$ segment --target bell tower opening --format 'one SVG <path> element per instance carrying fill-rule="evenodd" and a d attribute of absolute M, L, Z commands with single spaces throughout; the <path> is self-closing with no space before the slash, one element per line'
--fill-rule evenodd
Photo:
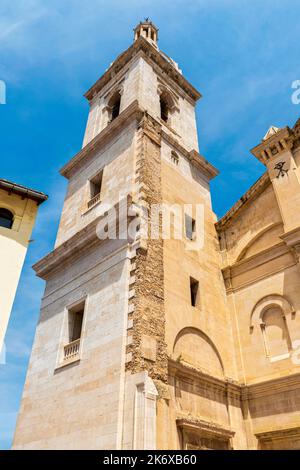
<path fill-rule="evenodd" d="M 160 97 L 160 110 L 161 118 L 164 122 L 168 122 L 169 114 L 169 108 L 168 103 L 166 98 L 163 93 Z"/>
<path fill-rule="evenodd" d="M 120 113 L 121 97 L 121 95 L 119 91 L 112 96 L 112 97 L 109 104 L 110 114 L 110 121 L 112 121 L 118 117 Z"/>
<path fill-rule="evenodd" d="M 156 47 L 157 47 L 158 35 L 158 28 L 151 22 L 149 18 L 145 18 L 145 20 L 144 21 L 139 23 L 134 30 L 134 38 L 135 42 L 141 35 L 143 37 Z"/>

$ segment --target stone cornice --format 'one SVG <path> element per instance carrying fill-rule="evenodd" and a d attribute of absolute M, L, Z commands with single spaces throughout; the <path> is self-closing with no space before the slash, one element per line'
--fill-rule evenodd
<path fill-rule="evenodd" d="M 293 145 L 293 131 L 288 127 L 284 127 L 274 134 L 252 149 L 251 151 L 254 156 L 266 166 L 270 160 L 278 156 L 283 153 L 292 149 Z"/>
<path fill-rule="evenodd" d="M 60 245 L 47 255 L 35 264 L 32 266 L 38 277 L 46 280 L 55 272 L 62 269 L 65 265 L 67 263 L 81 257 L 83 253 L 89 250 L 98 244 L 102 244 L 106 240 L 101 240 L 97 235 L 97 227 L 106 215 L 104 214 L 99 216 L 86 226 L 79 231 L 69 239 Z M 117 215 L 122 204 L 127 205 L 127 209 L 132 204 L 132 200 L 131 196 L 127 196 L 127 198 L 114 206 L 115 212 Z"/>
<path fill-rule="evenodd" d="M 31 199 L 37 202 L 38 205 L 47 200 L 48 196 L 45 194 L 39 191 L 34 190 L 16 183 L 9 181 L 5 179 L 0 179 L 0 189 L 7 191 L 9 193 L 17 194 L 23 198 Z"/>
<path fill-rule="evenodd" d="M 245 387 L 247 390 L 243 392 L 242 399 L 255 399 L 261 397 L 270 396 L 279 393 L 285 393 L 292 390 L 296 389 L 300 389 L 300 373 L 294 373 L 296 374 L 289 375 L 283 376 L 285 377 L 276 378 L 253 384 L 249 384 Z"/>
<path fill-rule="evenodd" d="M 81 230 L 68 240 L 60 245 L 55 249 L 35 264 L 32 266 L 38 277 L 47 280 L 53 272 L 62 267 L 67 262 L 73 260 L 76 255 L 82 255 L 82 251 L 88 248 L 89 249 L 94 246 L 97 242 L 100 243 L 100 241 L 97 237 L 96 232 L 96 228 L 102 217 L 98 217 L 92 222 Z"/>
<path fill-rule="evenodd" d="M 124 124 L 128 125 L 131 119 L 135 119 L 139 128 L 142 128 L 145 134 L 159 145 L 162 137 L 168 142 L 176 148 L 209 180 L 219 174 L 219 171 L 195 150 L 188 151 L 181 146 L 179 142 L 162 129 L 161 123 L 154 118 L 146 111 L 140 108 L 137 100 L 132 103 L 115 119 L 74 156 L 59 172 L 68 179 L 76 169 L 102 146 L 109 140 L 113 138 L 117 133 L 124 129 Z"/>
<path fill-rule="evenodd" d="M 294 149 L 298 149 L 300 146 L 300 117 L 295 124 L 293 128 L 294 136 Z"/>
<path fill-rule="evenodd" d="M 141 36 L 124 52 L 118 56 L 109 68 L 84 95 L 90 101 L 103 87 L 107 85 L 110 80 L 139 52 L 141 51 L 157 65 L 162 69 L 164 73 L 178 85 L 195 101 L 199 99 L 201 95 L 181 74 L 174 66 L 174 65 L 143 37 Z"/>
<path fill-rule="evenodd" d="M 296 228 L 283 234 L 280 238 L 285 242 L 288 247 L 293 247 L 299 245 L 300 245 L 300 227 L 298 227 Z"/>
<path fill-rule="evenodd" d="M 138 102 L 139 101 L 135 100 L 114 120 L 97 135 L 74 156 L 68 163 L 64 165 L 60 171 L 60 174 L 67 178 L 69 178 L 73 170 L 77 168 L 86 157 L 91 155 L 101 146 L 102 146 L 110 139 L 122 129 L 124 129 L 124 124 L 130 123 L 129 119 L 132 118 L 139 120 L 143 117 L 143 111 L 139 107 Z"/>
<path fill-rule="evenodd" d="M 279 242 L 278 244 L 274 245 L 263 250 L 245 259 L 239 261 L 230 267 L 234 275 L 239 275 L 259 266 L 263 265 L 277 257 L 282 255 L 288 253 L 288 250 L 283 242 Z"/>
<path fill-rule="evenodd" d="M 192 380 L 196 380 L 200 382 L 205 384 L 236 397 L 239 396 L 240 390 L 240 384 L 232 379 L 224 377 L 223 379 L 212 376 L 191 365 L 177 361 L 173 359 L 169 358 L 168 360 L 169 370 L 169 374 L 179 378 L 188 378 Z"/>
<path fill-rule="evenodd" d="M 299 119 L 293 128 L 285 127 L 283 128 L 267 139 L 262 142 L 251 150 L 252 154 L 259 160 L 266 165 L 271 158 L 279 156 L 280 154 L 290 150 L 293 148 L 297 148 L 300 144 L 300 121 Z M 260 195 L 271 182 L 268 172 L 265 172 L 234 205 L 216 224 L 216 230 L 221 231 L 229 226 L 230 224 L 239 213 L 249 202 L 254 200 L 259 195 Z"/>
<path fill-rule="evenodd" d="M 244 401 L 254 399 L 265 396 L 270 396 L 277 393 L 284 393 L 293 389 L 300 389 L 300 373 L 292 374 L 277 378 L 266 380 L 252 384 L 246 384 L 228 378 L 220 379 L 204 373 L 193 367 L 190 367 L 170 358 L 168 359 L 169 369 L 169 375 L 174 377 L 191 379 L 202 383 L 206 386 L 214 387 L 227 392 L 228 395 L 232 397 L 239 398 Z"/>
<path fill-rule="evenodd" d="M 178 427 L 184 428 L 188 430 L 200 430 L 205 433 L 212 434 L 216 437 L 227 439 L 232 438 L 236 433 L 229 428 L 224 426 L 220 426 L 219 424 L 212 422 L 208 422 L 199 417 L 195 417 L 190 415 L 186 413 L 179 413 L 176 418 L 176 423 Z"/>
<path fill-rule="evenodd" d="M 182 147 L 178 141 L 169 134 L 162 129 L 162 136 L 164 140 L 170 144 L 185 156 L 191 163 L 193 165 L 198 168 L 201 173 L 208 179 L 211 180 L 219 174 L 219 170 L 217 169 L 211 164 L 201 155 L 195 150 L 188 151 Z"/>
<path fill-rule="evenodd" d="M 292 439 L 299 438 L 300 436 L 300 427 L 294 427 L 290 428 L 283 428 L 261 432 L 255 433 L 255 436 L 261 441 L 272 441 L 280 439 Z"/>
<path fill-rule="evenodd" d="M 271 183 L 268 173 L 269 172 L 265 172 L 247 191 L 221 219 L 217 222 L 215 226 L 218 231 L 222 231 L 223 229 L 227 228 L 234 219 L 240 212 L 242 210 L 251 202 L 263 192 Z"/>
<path fill-rule="evenodd" d="M 201 155 L 195 150 L 191 150 L 188 155 L 188 157 L 189 161 L 201 171 L 201 173 L 205 175 L 209 180 L 214 178 L 215 177 L 219 174 L 219 170 L 217 169 L 211 164 Z"/>
<path fill-rule="evenodd" d="M 255 282 L 271 275 L 278 271 L 278 270 L 270 272 L 268 271 L 262 276 L 256 276 L 252 279 L 246 282 L 243 282 L 237 286 L 233 287 L 232 282 L 234 278 L 257 268 L 264 266 L 282 256 L 289 255 L 290 252 L 284 242 L 280 242 L 246 259 L 239 261 L 232 265 L 224 267 L 222 270 L 225 286 L 227 294 L 250 285 Z M 294 260 L 288 265 L 283 265 L 280 269 L 280 271 L 290 266 L 296 264 Z"/>
<path fill-rule="evenodd" d="M 293 255 L 296 262 L 300 264 L 300 229 L 299 227 L 283 234 L 280 238 L 285 242 L 287 246 L 290 250 Z"/>

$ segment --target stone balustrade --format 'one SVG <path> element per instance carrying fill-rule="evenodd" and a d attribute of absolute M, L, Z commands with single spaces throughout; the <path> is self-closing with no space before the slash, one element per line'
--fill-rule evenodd
<path fill-rule="evenodd" d="M 71 342 L 64 346 L 64 360 L 69 360 L 79 356 L 80 344 L 80 339 L 78 339 L 76 340 Z"/>

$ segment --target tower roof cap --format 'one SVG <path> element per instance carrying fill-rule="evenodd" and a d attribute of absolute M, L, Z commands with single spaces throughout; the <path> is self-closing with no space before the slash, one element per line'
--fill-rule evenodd
<path fill-rule="evenodd" d="M 142 36 L 152 44 L 156 47 L 157 47 L 158 35 L 158 28 L 153 24 L 151 20 L 147 17 L 137 25 L 134 29 L 134 38 L 135 42 L 140 36 Z"/>
<path fill-rule="evenodd" d="M 153 23 L 150 19 L 151 18 L 147 17 L 142 21 L 141 20 L 135 28 L 134 27 L 134 31 L 135 31 L 143 25 L 151 25 L 153 29 L 155 29 L 157 31 L 159 30 Z"/>

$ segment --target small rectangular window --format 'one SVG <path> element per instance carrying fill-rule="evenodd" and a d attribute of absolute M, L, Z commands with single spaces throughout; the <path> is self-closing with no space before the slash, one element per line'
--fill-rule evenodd
<path fill-rule="evenodd" d="M 179 162 L 179 157 L 177 153 L 175 151 L 171 151 L 171 158 L 172 162 L 176 164 L 177 166 Z"/>
<path fill-rule="evenodd" d="M 58 367 L 63 367 L 68 364 L 79 361 L 81 353 L 82 345 L 82 333 L 83 323 L 85 311 L 85 300 L 81 300 L 75 305 L 67 309 L 66 313 L 67 315 L 67 320 L 65 328 L 64 326 L 63 338 L 61 348 L 61 352 L 59 355 L 58 363 Z"/>
<path fill-rule="evenodd" d="M 90 198 L 92 199 L 97 196 L 101 194 L 102 181 L 103 175 L 103 171 L 102 171 L 90 180 Z"/>
<path fill-rule="evenodd" d="M 186 238 L 190 240 L 195 240 L 196 236 L 196 222 L 193 218 L 186 214 L 185 217 L 185 230 Z"/>
<path fill-rule="evenodd" d="M 191 276 L 190 279 L 190 289 L 191 301 L 191 305 L 194 307 L 196 307 L 198 303 L 199 287 L 199 282 L 193 278 Z"/>
<path fill-rule="evenodd" d="M 83 320 L 84 312 L 84 303 L 81 303 L 81 304 L 73 308 L 68 311 L 69 323 L 69 343 L 80 339 L 81 337 Z"/>

